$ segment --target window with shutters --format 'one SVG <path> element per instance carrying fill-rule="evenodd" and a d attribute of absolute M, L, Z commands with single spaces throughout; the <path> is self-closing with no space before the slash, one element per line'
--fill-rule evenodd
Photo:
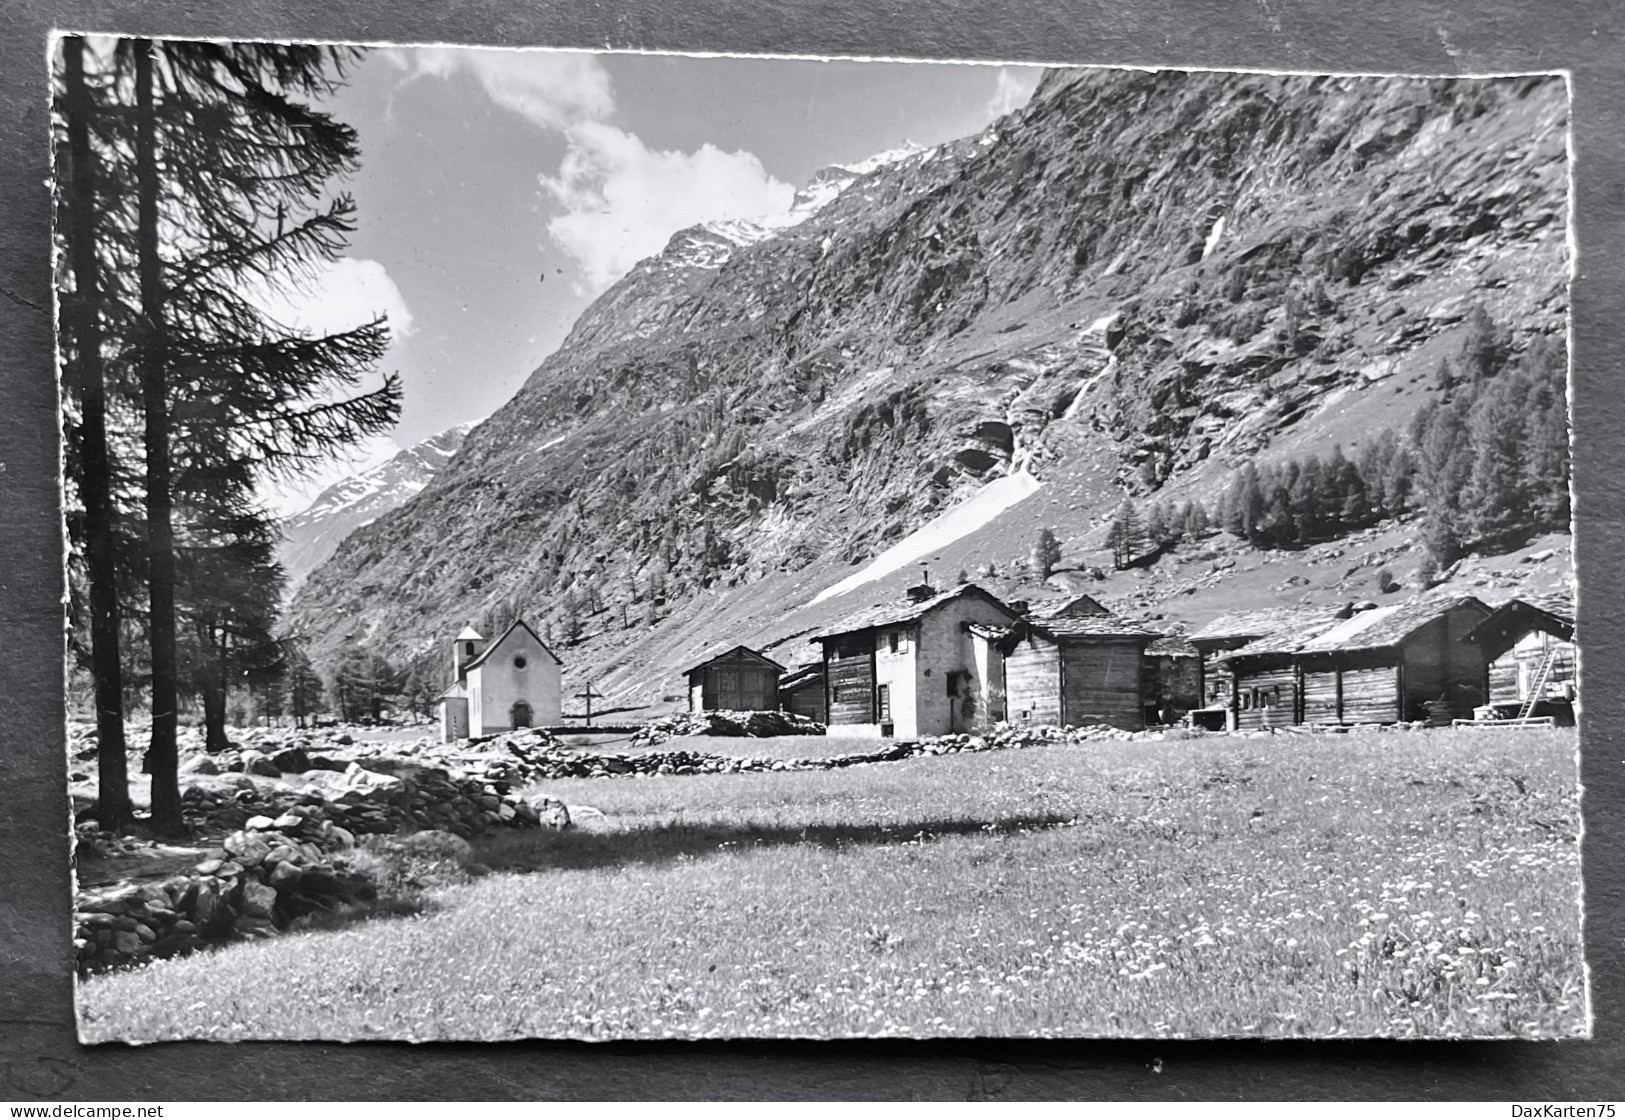
<path fill-rule="evenodd" d="M 883 722 L 891 720 L 891 697 L 889 684 L 880 684 L 877 689 L 877 702 L 878 720 Z"/>

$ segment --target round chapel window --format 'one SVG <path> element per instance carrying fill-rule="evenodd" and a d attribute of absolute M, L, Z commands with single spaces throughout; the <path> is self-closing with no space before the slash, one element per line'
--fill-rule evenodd
<path fill-rule="evenodd" d="M 522 655 L 513 657 L 513 664 L 516 669 L 524 669 L 527 665 L 527 659 Z"/>

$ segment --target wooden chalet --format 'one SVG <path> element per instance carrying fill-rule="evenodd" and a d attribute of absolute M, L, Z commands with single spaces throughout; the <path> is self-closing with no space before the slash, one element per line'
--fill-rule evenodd
<path fill-rule="evenodd" d="M 1105 724 L 1133 731 L 1145 727 L 1142 675 L 1144 652 L 1160 636 L 1113 616 L 1087 595 L 1040 607 L 1013 625 L 1001 627 L 972 627 L 972 635 L 989 646 L 997 675 L 1002 677 L 1008 719 L 1066 726 Z"/>
<path fill-rule="evenodd" d="M 1187 635 L 1185 640 L 1197 651 L 1200 661 L 1201 702 L 1194 706 L 1193 720 L 1211 730 L 1224 730 L 1235 725 L 1234 690 L 1231 668 L 1225 658 L 1233 650 L 1280 635 L 1283 641 L 1309 627 L 1322 627 L 1331 616 L 1327 610 L 1296 607 L 1276 607 L 1223 614 Z"/>
<path fill-rule="evenodd" d="M 1486 699 L 1487 660 L 1481 645 L 1461 640 L 1491 614 L 1490 608 L 1472 596 L 1414 599 L 1394 606 L 1369 608 L 1274 634 L 1222 654 L 1218 659 L 1228 668 L 1234 724 L 1243 729 L 1299 724 L 1355 724 L 1388 723 L 1438 717 L 1427 705 L 1443 700 L 1448 716 L 1467 719 Z"/>
<path fill-rule="evenodd" d="M 779 708 L 784 711 L 807 717 L 821 723 L 828 724 L 825 665 L 822 661 L 802 666 L 780 678 L 778 686 Z"/>
<path fill-rule="evenodd" d="M 1572 606 L 1564 601 L 1515 598 L 1495 608 L 1464 637 L 1464 641 L 1477 647 L 1486 663 L 1486 714 L 1495 718 L 1551 716 L 1558 724 L 1573 724 L 1573 704 L 1577 687 L 1577 657 Z"/>
<path fill-rule="evenodd" d="M 758 711 L 778 710 L 779 705 L 778 685 L 785 667 L 746 646 L 736 646 L 686 670 L 690 711 L 713 710 Z"/>
<path fill-rule="evenodd" d="M 811 636 L 822 648 L 828 724 L 831 733 L 907 737 L 947 734 L 987 724 L 991 712 L 1003 710 L 999 684 L 989 677 L 986 661 L 975 658 L 970 626 L 1006 626 L 1020 618 L 1013 609 L 976 584 L 964 584 L 944 592 L 923 584 L 910 589 L 905 599 L 859 611 L 830 630 Z"/>

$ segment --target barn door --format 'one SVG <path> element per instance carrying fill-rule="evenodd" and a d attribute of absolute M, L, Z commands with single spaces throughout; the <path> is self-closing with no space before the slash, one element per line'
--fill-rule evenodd
<path fill-rule="evenodd" d="M 732 667 L 719 667 L 716 671 L 717 676 L 718 708 L 725 710 L 741 710 L 743 703 L 741 692 L 740 670 Z"/>

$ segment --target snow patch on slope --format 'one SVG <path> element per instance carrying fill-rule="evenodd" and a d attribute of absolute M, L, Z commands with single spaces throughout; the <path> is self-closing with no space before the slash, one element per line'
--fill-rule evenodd
<path fill-rule="evenodd" d="M 986 525 L 1005 511 L 1038 491 L 1042 485 L 1035 477 L 1023 470 L 987 483 L 970 498 L 946 511 L 883 552 L 861 570 L 825 589 L 810 601 L 816 604 L 893 573 L 910 563 L 942 549 Z"/>

